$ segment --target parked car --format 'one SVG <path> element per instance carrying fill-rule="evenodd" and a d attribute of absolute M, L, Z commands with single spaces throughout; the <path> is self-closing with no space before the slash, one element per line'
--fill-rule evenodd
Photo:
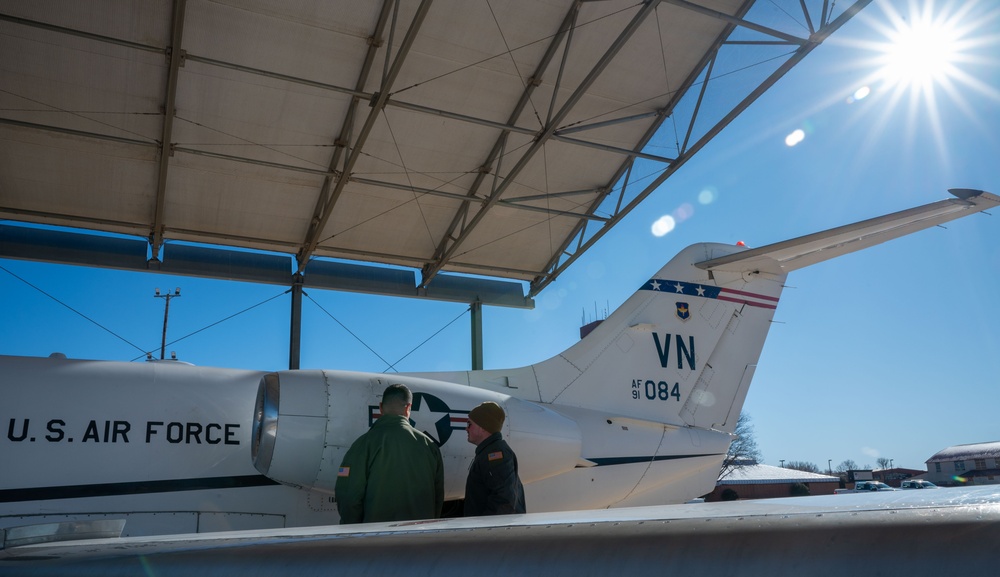
<path fill-rule="evenodd" d="M 914 479 L 916 480 L 907 480 L 903 481 L 900 488 L 903 489 L 936 489 L 940 487 L 931 482 L 924 480 Z"/>
<path fill-rule="evenodd" d="M 882 491 L 894 491 L 898 490 L 882 482 L 876 481 L 857 481 L 855 485 L 854 489 L 836 489 L 834 494 L 856 493 L 860 493 Z"/>

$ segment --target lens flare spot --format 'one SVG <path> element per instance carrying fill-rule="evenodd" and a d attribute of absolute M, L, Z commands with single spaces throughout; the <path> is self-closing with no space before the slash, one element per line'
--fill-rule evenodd
<path fill-rule="evenodd" d="M 716 404 L 716 398 L 714 394 L 705 390 L 697 390 L 691 392 L 690 399 L 696 404 L 707 407 L 712 406 Z"/>
<path fill-rule="evenodd" d="M 793 147 L 800 143 L 804 140 L 805 136 L 805 132 L 801 129 L 797 129 L 785 137 L 785 144 L 789 147 Z"/>
<path fill-rule="evenodd" d="M 654 222 L 651 228 L 653 236 L 662 237 L 674 230 L 676 223 L 675 218 L 669 215 L 664 215 Z"/>
<path fill-rule="evenodd" d="M 713 187 L 706 187 L 699 192 L 698 197 L 698 202 L 703 205 L 707 205 L 713 203 L 718 196 L 718 191 Z"/>
<path fill-rule="evenodd" d="M 690 218 L 694 215 L 694 207 L 688 203 L 684 203 L 675 210 L 672 215 L 677 223 L 682 222 Z"/>
<path fill-rule="evenodd" d="M 605 276 L 606 270 L 606 265 L 602 262 L 597 261 L 589 264 L 586 270 L 589 278 L 592 279 L 599 279 Z"/>
<path fill-rule="evenodd" d="M 855 91 L 847 100 L 848 105 L 853 103 L 864 99 L 871 94 L 871 90 L 869 86 L 862 86 Z"/>
<path fill-rule="evenodd" d="M 563 296 L 556 293 L 551 293 L 547 294 L 543 293 L 536 298 L 536 307 L 546 311 L 551 311 L 559 309 L 561 307 L 563 300 Z"/>

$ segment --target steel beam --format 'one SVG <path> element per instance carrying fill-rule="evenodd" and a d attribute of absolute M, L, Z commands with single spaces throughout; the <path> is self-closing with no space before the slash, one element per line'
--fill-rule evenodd
<path fill-rule="evenodd" d="M 0 21 L 4 21 L 63 34 L 84 38 L 91 40 L 154 53 L 167 54 L 168 50 L 162 47 L 144 44 L 70 28 L 17 17 L 6 14 L 0 14 Z"/>
<path fill-rule="evenodd" d="M 472 370 L 483 370 L 483 334 L 482 311 L 482 302 L 477 301 L 470 304 L 470 309 L 471 317 L 470 321 L 471 325 L 471 366 Z"/>
<path fill-rule="evenodd" d="M 291 288 L 290 334 L 289 339 L 289 370 L 296 370 L 300 368 L 301 345 L 302 311 L 303 282 L 304 280 L 302 273 L 296 273 L 293 277 Z"/>
<path fill-rule="evenodd" d="M 109 141 L 124 144 L 148 147 L 157 147 L 158 143 L 153 140 L 142 140 L 73 129 L 50 125 L 29 122 L 5 118 L 0 118 L 0 124 L 2 124 L 37 130 L 47 131 L 70 135 Z"/>
<path fill-rule="evenodd" d="M 523 202 L 542 200 L 548 197 L 555 197 L 598 192 L 595 190 L 588 191 L 572 191 L 564 193 L 554 193 L 550 195 L 540 195 L 515 199 L 508 201 L 501 200 L 500 203 L 510 208 L 545 213 L 552 215 L 601 221 L 606 221 L 606 218 L 591 214 L 585 214 L 569 211 L 562 211 L 554 209 L 521 204 Z M 436 196 L 464 202 L 469 199 L 463 194 L 443 191 L 412 186 L 398 183 L 394 183 L 364 178 L 356 178 L 352 177 L 350 181 L 355 183 L 412 192 L 418 194 Z"/>
<path fill-rule="evenodd" d="M 172 32 L 164 108 L 164 114 L 160 144 L 156 194 L 153 224 L 150 234 L 151 260 L 157 260 L 164 238 L 164 213 L 167 177 L 171 153 L 173 120 L 175 115 L 175 107 L 179 69 L 183 59 L 182 42 L 186 0 L 174 0 Z"/>

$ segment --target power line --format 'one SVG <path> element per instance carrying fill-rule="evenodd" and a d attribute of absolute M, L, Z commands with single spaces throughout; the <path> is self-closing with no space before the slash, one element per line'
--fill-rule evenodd
<path fill-rule="evenodd" d="M 171 346 L 181 341 L 220 324 L 265 304 L 290 292 L 290 290 L 286 290 L 247 308 L 223 318 L 204 327 L 172 341 L 166 344 L 166 346 Z M 144 357 L 148 353 L 144 352 L 144 354 L 131 360 L 134 361 Z"/>
<path fill-rule="evenodd" d="M 113 331 L 55 297 L 4 267 L 0 264 L 0 269 L 17 279 L 23 283 L 68 309 L 107 332 L 143 353 L 142 357 L 146 355 L 146 351 Z"/>
<path fill-rule="evenodd" d="M 382 357 L 366 343 L 346 326 L 309 295 L 303 291 L 303 295 L 311 301 L 353 337 L 389 367 L 391 367 L 390 363 Z"/>
<path fill-rule="evenodd" d="M 399 363 L 407 357 L 432 339 L 470 311 L 471 307 L 466 309 L 455 318 L 415 347 L 394 363 L 387 368 L 394 370 L 395 365 Z"/>
<path fill-rule="evenodd" d="M 463 316 L 469 312 L 469 308 L 464 309 L 459 315 L 447 323 L 426 339 L 401 357 L 395 363 L 390 363 L 380 355 L 372 348 L 314 299 L 306 293 L 303 294 L 360 343 L 386 365 L 386 373 L 390 370 L 398 372 L 394 367 L 432 339 Z"/>

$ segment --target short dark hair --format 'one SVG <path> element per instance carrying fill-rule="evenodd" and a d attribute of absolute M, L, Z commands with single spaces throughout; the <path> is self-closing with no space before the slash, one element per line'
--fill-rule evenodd
<path fill-rule="evenodd" d="M 404 384 L 392 384 L 386 388 L 383 393 L 381 402 L 382 406 L 390 411 L 382 411 L 403 414 L 404 407 L 412 403 L 412 393 Z"/>

